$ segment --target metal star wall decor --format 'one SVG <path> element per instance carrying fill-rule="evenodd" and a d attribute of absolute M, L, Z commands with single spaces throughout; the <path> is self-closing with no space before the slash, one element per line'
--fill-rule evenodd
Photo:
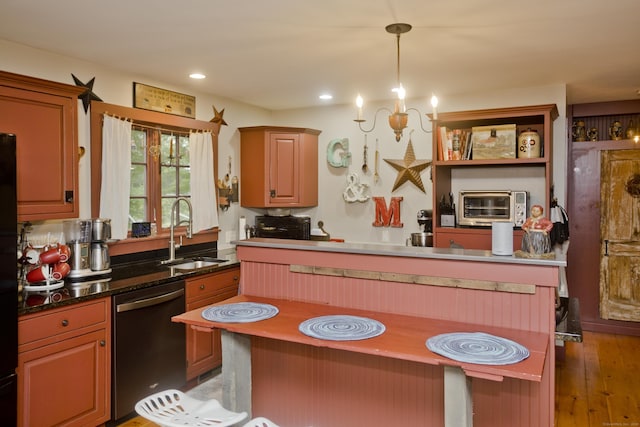
<path fill-rule="evenodd" d="M 220 111 L 217 110 L 215 106 L 213 106 L 214 114 L 214 118 L 213 118 L 209 121 L 213 123 L 218 123 L 222 126 L 223 125 L 228 125 L 226 121 L 223 118 L 224 112 L 225 110 L 223 109 Z"/>
<path fill-rule="evenodd" d="M 404 159 L 383 159 L 391 166 L 398 171 L 398 173 L 392 191 L 393 192 L 403 184 L 408 181 L 412 182 L 415 185 L 424 193 L 426 193 L 423 183 L 420 176 L 420 172 L 429 167 L 433 162 L 429 160 L 416 160 L 414 150 L 410 139 L 405 152 Z"/>
<path fill-rule="evenodd" d="M 79 80 L 76 76 L 72 74 L 73 79 L 76 85 L 76 86 L 85 87 L 87 90 L 78 96 L 78 99 L 82 99 L 84 108 L 85 114 L 87 113 L 90 105 L 91 100 L 102 101 L 93 91 L 93 87 L 95 79 L 95 76 L 88 82 L 86 84 Z"/>

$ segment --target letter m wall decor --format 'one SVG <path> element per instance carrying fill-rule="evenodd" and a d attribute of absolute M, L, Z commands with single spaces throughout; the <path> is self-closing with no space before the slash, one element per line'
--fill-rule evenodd
<path fill-rule="evenodd" d="M 371 224 L 375 227 L 396 227 L 401 228 L 404 224 L 400 222 L 401 216 L 400 203 L 403 199 L 403 197 L 392 197 L 388 209 L 384 197 L 373 197 L 375 204 L 375 215 L 374 222 Z"/>

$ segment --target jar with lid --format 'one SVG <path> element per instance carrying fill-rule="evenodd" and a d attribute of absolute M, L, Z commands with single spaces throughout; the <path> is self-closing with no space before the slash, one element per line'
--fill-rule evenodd
<path fill-rule="evenodd" d="M 541 155 L 541 146 L 540 137 L 536 130 L 532 130 L 530 127 L 526 131 L 521 132 L 518 138 L 518 153 L 517 158 L 539 158 Z"/>

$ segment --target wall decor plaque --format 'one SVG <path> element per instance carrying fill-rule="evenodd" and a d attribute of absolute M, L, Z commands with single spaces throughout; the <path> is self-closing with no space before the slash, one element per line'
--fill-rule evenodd
<path fill-rule="evenodd" d="M 137 108 L 155 111 L 182 116 L 190 118 L 195 118 L 195 97 L 135 82 L 133 84 L 133 107 Z"/>

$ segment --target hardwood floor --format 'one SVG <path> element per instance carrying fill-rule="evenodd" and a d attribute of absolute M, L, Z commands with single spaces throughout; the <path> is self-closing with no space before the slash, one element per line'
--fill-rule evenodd
<path fill-rule="evenodd" d="M 640 337 L 584 332 L 583 343 L 569 343 L 565 346 L 564 357 L 558 357 L 556 363 L 556 398 L 555 411 L 556 427 L 640 426 Z"/>
<path fill-rule="evenodd" d="M 583 343 L 568 342 L 558 355 L 556 363 L 556 396 L 555 411 L 556 427 L 640 427 L 640 337 L 584 332 Z M 118 427 L 155 427 L 156 425 L 138 416 L 122 424 Z"/>

